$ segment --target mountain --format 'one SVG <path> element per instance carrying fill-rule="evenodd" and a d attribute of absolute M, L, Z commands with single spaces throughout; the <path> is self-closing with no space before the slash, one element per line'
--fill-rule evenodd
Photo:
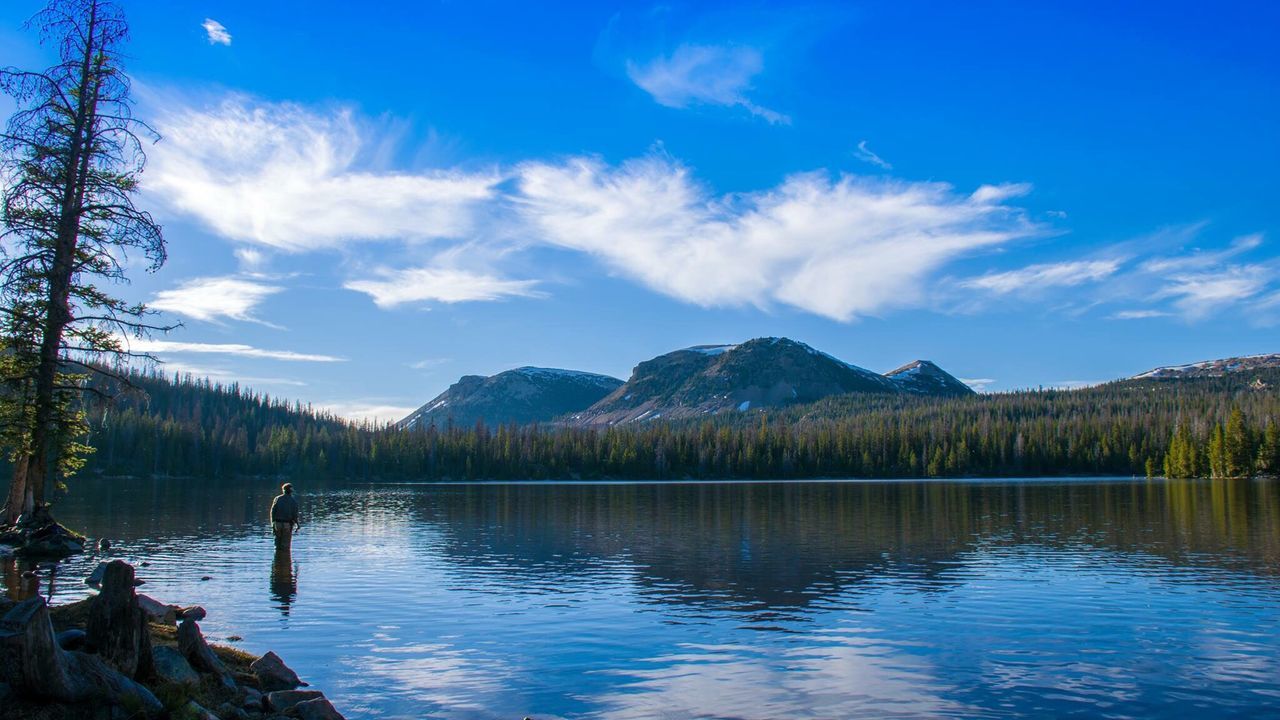
<path fill-rule="evenodd" d="M 1231 374 L 1280 369 L 1280 354 L 1263 354 L 1206 361 L 1182 365 L 1161 367 L 1133 376 L 1130 380 L 1155 379 L 1192 379 L 1224 377 Z"/>
<path fill-rule="evenodd" d="M 549 421 L 561 416 L 586 409 L 623 384 L 621 379 L 579 371 L 529 367 L 522 367 L 490 376 L 465 376 L 442 393 L 396 424 L 401 429 L 424 428 L 433 423 L 442 428 L 450 419 L 456 425 L 469 426 L 482 419 L 490 426 L 510 423 L 525 424 Z"/>
<path fill-rule="evenodd" d="M 585 411 L 574 415 L 570 421 L 580 425 L 604 425 L 662 418 L 675 419 L 695 417 L 718 413 L 811 402 L 833 395 L 852 393 L 956 395 L 973 392 L 929 361 L 918 361 L 896 371 L 892 378 L 844 362 L 802 343 L 785 338 L 759 338 L 735 345 L 702 345 L 675 351 L 638 364 L 628 382 Z"/>
<path fill-rule="evenodd" d="M 927 360 L 916 360 L 886 374 L 889 379 L 893 381 L 904 391 L 921 395 L 953 397 L 975 394 L 970 387 L 943 370 L 934 363 Z"/>

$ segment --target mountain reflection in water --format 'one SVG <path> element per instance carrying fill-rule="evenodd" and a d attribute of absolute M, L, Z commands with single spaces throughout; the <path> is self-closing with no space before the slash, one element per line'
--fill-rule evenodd
<path fill-rule="evenodd" d="M 1275 482 L 1101 480 L 767 483 L 419 485 L 312 485 L 299 481 L 305 523 L 291 553 L 275 554 L 264 513 L 277 489 L 271 482 L 79 481 L 59 507 L 61 520 L 117 544 L 116 556 L 147 562 L 144 591 L 168 602 L 199 602 L 211 611 L 205 629 L 213 635 L 243 635 L 248 650 L 274 649 L 356 717 L 739 717 L 1038 716 L 1179 717 L 1200 712 L 1218 717 L 1248 717 L 1280 711 L 1280 493 Z M 99 558 L 82 557 L 63 564 L 51 589 L 44 570 L 39 591 L 62 603 L 88 592 L 79 581 Z M 33 592 L 20 563 L 6 559 L 3 574 L 10 598 Z"/>

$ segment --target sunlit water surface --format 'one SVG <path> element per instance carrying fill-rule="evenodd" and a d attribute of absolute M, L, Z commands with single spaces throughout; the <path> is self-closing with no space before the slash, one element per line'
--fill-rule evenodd
<path fill-rule="evenodd" d="M 1125 479 L 933 482 L 433 485 L 299 486 L 306 518 L 290 557 L 275 558 L 264 515 L 275 487 L 271 482 L 80 481 L 58 507 L 62 521 L 115 543 L 112 555 L 139 564 L 145 592 L 166 602 L 199 602 L 209 610 L 205 634 L 258 653 L 272 648 L 352 718 L 534 718 L 1277 717 L 1280 712 L 1280 487 L 1271 482 L 1174 482 Z M 39 592 L 65 603 L 88 593 L 81 580 L 100 558 L 83 556 L 41 573 Z M 11 559 L 3 566 L 11 597 L 34 591 Z"/>

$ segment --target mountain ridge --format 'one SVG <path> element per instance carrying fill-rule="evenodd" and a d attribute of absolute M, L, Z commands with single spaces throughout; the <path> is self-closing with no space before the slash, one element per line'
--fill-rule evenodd
<path fill-rule="evenodd" d="M 395 425 L 405 429 L 445 423 L 470 424 L 482 419 L 488 424 L 557 422 L 573 426 L 595 426 L 669 418 L 676 419 L 802 404 L 846 393 L 905 394 L 942 397 L 973 394 L 973 390 L 928 360 L 916 360 L 885 374 L 876 373 L 789 338 L 764 336 L 733 344 L 704 344 L 678 349 L 638 363 L 627 381 L 582 371 L 525 367 L 490 376 L 467 375 Z"/>
<path fill-rule="evenodd" d="M 512 423 L 523 424 L 545 422 L 590 405 L 624 383 L 620 379 L 584 371 L 526 366 L 488 376 L 468 375 L 462 377 L 443 392 L 395 424 L 400 429 L 424 428 L 432 424 L 442 426 L 449 422 L 458 425 L 470 425 L 482 420 L 493 425 Z"/>
<path fill-rule="evenodd" d="M 1163 366 L 1126 378 L 1128 380 L 1146 380 L 1150 379 L 1163 380 L 1206 378 L 1211 377 L 1222 377 L 1228 374 L 1270 369 L 1280 369 L 1280 353 L 1261 354 L 1230 357 L 1196 362 L 1179 365 Z"/>

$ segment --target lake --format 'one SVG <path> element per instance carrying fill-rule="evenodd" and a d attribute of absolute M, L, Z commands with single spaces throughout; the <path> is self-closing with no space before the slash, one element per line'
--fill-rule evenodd
<path fill-rule="evenodd" d="M 273 482 L 76 481 L 57 509 L 65 523 L 117 543 L 111 554 L 138 564 L 146 593 L 167 602 L 203 604 L 205 635 L 258 653 L 272 648 L 351 718 L 540 718 L 1277 717 L 1280 713 L 1280 483 L 1123 479 L 629 484 L 297 484 L 305 518 L 290 557 L 275 557 L 265 517 Z M 38 589 L 58 604 L 86 595 L 82 579 L 99 559 L 86 556 L 65 563 Z M 10 596 L 32 591 L 11 559 L 3 572 Z"/>

